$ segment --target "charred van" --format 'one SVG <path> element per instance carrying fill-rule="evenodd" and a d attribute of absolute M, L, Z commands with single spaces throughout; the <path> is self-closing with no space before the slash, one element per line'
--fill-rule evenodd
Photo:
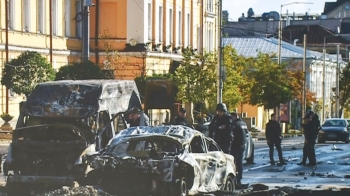
<path fill-rule="evenodd" d="M 68 80 L 63 81 L 57 81 L 41 83 L 31 93 L 22 109 L 17 123 L 16 128 L 13 132 L 13 138 L 8 150 L 8 154 L 3 165 L 4 173 L 7 177 L 6 187 L 9 194 L 17 195 L 22 191 L 24 186 L 32 187 L 37 184 L 41 187 L 46 187 L 52 185 L 58 186 L 69 185 L 76 181 L 84 180 L 86 167 L 82 164 L 82 158 L 85 154 L 96 152 L 102 149 L 107 145 L 109 140 L 114 137 L 117 131 L 127 128 L 126 122 L 123 116 L 124 112 L 133 107 L 141 107 L 139 95 L 135 82 L 131 80 L 80 80 L 76 81 Z"/>

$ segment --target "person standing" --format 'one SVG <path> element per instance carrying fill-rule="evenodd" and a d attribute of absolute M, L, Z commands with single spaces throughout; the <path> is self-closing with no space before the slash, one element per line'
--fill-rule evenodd
<path fill-rule="evenodd" d="M 131 109 L 127 112 L 128 120 L 129 125 L 130 123 L 130 127 L 143 126 L 149 126 L 149 119 L 147 115 L 142 111 L 139 108 L 135 107 Z"/>
<path fill-rule="evenodd" d="M 304 133 L 304 138 L 305 138 L 304 142 L 303 153 L 303 157 L 302 161 L 297 165 L 316 166 L 316 158 L 314 146 L 315 146 L 315 141 L 317 137 L 317 133 L 318 129 L 317 124 L 318 122 L 311 120 L 314 118 L 314 114 L 313 112 L 309 112 L 304 118 L 304 122 L 302 125 Z M 306 163 L 307 159 L 309 159 L 309 163 L 307 165 Z"/>
<path fill-rule="evenodd" d="M 187 118 L 186 117 L 186 112 L 185 108 L 181 108 L 178 112 L 178 114 L 175 118 L 174 121 L 174 125 L 183 125 L 189 127 L 193 128 L 192 127 L 188 122 Z"/>
<path fill-rule="evenodd" d="M 246 124 L 242 119 L 238 118 L 238 117 L 237 113 L 231 113 L 231 115 L 233 122 L 232 130 L 233 134 L 233 139 L 231 147 L 231 153 L 234 157 L 235 159 L 235 163 L 238 174 L 237 177 L 237 184 L 241 184 L 242 175 L 243 171 L 243 155 L 245 148 L 246 142 L 247 142 L 246 138 L 246 134 L 245 130 L 247 129 L 247 125 Z"/>
<path fill-rule="evenodd" d="M 231 150 L 231 145 L 233 138 L 232 129 L 233 121 L 230 114 L 228 113 L 227 112 L 227 108 L 225 103 L 218 103 L 216 109 L 217 113 L 214 117 L 209 125 L 209 137 L 213 138 L 223 151 L 224 153 L 229 154 L 230 154 Z"/>
<path fill-rule="evenodd" d="M 271 114 L 271 118 L 269 122 L 266 125 L 266 137 L 267 143 L 269 147 L 269 154 L 271 165 L 275 165 L 274 156 L 274 148 L 275 146 L 278 153 L 279 161 L 279 162 L 281 165 L 285 165 L 286 164 L 283 158 L 282 153 L 281 143 L 282 139 L 282 133 L 280 125 L 276 119 L 276 115 L 275 114 Z"/>

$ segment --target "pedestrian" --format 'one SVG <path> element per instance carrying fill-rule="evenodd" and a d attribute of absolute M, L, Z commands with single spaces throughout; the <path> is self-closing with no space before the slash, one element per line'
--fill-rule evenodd
<path fill-rule="evenodd" d="M 231 145 L 233 138 L 232 129 L 233 121 L 230 114 L 227 112 L 227 108 L 225 103 L 218 103 L 216 109 L 217 113 L 212 120 L 209 125 L 209 137 L 213 138 L 223 151 L 224 153 L 229 154 L 230 154 L 231 149 Z"/>
<path fill-rule="evenodd" d="M 178 112 L 177 116 L 174 119 L 174 125 L 183 125 L 189 127 L 193 128 L 192 127 L 188 122 L 188 119 L 186 117 L 186 112 L 185 108 L 181 108 Z"/>
<path fill-rule="evenodd" d="M 139 108 L 135 107 L 126 112 L 128 118 L 127 120 L 130 125 L 130 127 L 143 126 L 149 126 L 149 119 L 147 115 L 142 111 Z"/>
<path fill-rule="evenodd" d="M 269 153 L 271 165 L 275 165 L 274 156 L 274 148 L 275 146 L 278 153 L 279 161 L 280 166 L 281 165 L 286 165 L 286 163 L 283 158 L 282 153 L 281 143 L 282 141 L 282 133 L 280 125 L 276 119 L 276 115 L 275 114 L 271 114 L 271 118 L 269 122 L 266 125 L 266 137 L 267 143 L 269 147 Z"/>
<path fill-rule="evenodd" d="M 241 181 L 243 172 L 243 154 L 245 150 L 246 142 L 247 142 L 246 135 L 247 126 L 245 122 L 242 119 L 238 118 L 238 117 L 237 113 L 231 113 L 231 115 L 233 122 L 232 130 L 233 134 L 233 140 L 231 146 L 231 153 L 234 157 L 235 160 L 236 170 L 238 173 L 236 180 L 237 180 L 236 183 L 241 185 Z"/>
<path fill-rule="evenodd" d="M 318 127 L 316 130 L 317 123 L 319 123 L 315 118 L 315 121 L 311 120 L 315 117 L 313 112 L 309 112 L 303 119 L 304 119 L 304 123 L 302 125 L 304 133 L 304 139 L 305 137 L 303 151 L 303 156 L 302 161 L 297 165 L 301 165 L 312 166 L 312 167 L 316 166 L 316 161 L 315 148 L 315 141 L 317 137 L 317 135 Z M 308 158 L 309 162 L 307 165 L 306 163 Z"/>

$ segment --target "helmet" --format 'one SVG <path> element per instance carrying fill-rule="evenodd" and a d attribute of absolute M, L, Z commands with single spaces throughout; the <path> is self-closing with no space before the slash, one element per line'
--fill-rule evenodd
<path fill-rule="evenodd" d="M 216 111 L 220 111 L 218 110 L 222 111 L 227 112 L 227 108 L 225 103 L 219 103 L 218 105 L 217 103 Z"/>

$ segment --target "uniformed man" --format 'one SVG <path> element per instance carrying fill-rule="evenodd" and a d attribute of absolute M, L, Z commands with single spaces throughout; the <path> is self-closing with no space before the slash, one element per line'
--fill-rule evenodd
<path fill-rule="evenodd" d="M 230 114 L 227 112 L 227 108 L 225 103 L 218 103 L 216 109 L 217 113 L 212 120 L 209 126 L 209 137 L 213 138 L 219 146 L 220 146 L 224 153 L 229 154 L 230 154 L 231 150 L 231 145 L 233 138 L 232 129 L 233 121 Z"/>
<path fill-rule="evenodd" d="M 142 111 L 139 108 L 135 107 L 131 109 L 127 112 L 127 116 L 128 118 L 127 120 L 130 125 L 130 127 L 143 126 L 149 126 L 149 119 L 147 115 Z"/>
<path fill-rule="evenodd" d="M 174 125 L 183 125 L 188 127 L 192 127 L 188 122 L 187 118 L 186 117 L 186 112 L 185 108 L 181 108 L 178 112 L 178 114 L 175 118 L 174 121 Z"/>
<path fill-rule="evenodd" d="M 247 129 L 247 125 L 246 124 L 242 119 L 238 118 L 238 117 L 237 113 L 231 113 L 231 115 L 233 122 L 233 128 L 232 130 L 233 134 L 233 138 L 231 150 L 231 154 L 233 155 L 235 159 L 235 163 L 238 174 L 237 177 L 237 184 L 241 184 L 242 175 L 243 171 L 243 155 L 245 148 L 246 142 L 247 142 L 245 129 L 246 130 Z"/>

